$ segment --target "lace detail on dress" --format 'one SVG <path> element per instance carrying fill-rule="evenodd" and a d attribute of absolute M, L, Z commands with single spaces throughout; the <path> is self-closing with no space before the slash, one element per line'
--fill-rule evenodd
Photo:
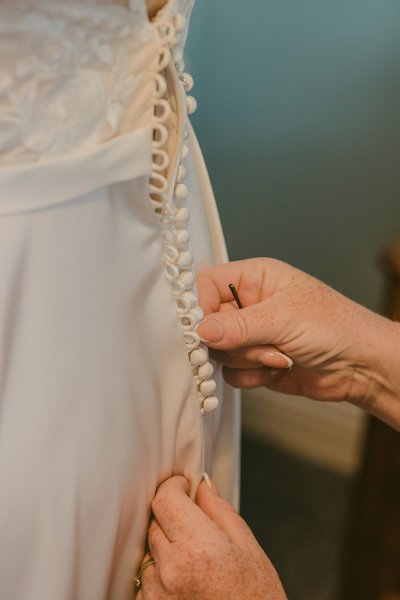
<path fill-rule="evenodd" d="M 105 0 L 3 0 L 0 4 L 0 165 L 30 162 L 78 150 L 84 150 L 134 128 L 147 126 L 151 120 L 152 73 L 147 71 L 157 51 L 150 23 L 147 19 L 144 1 L 131 2 L 130 8 Z"/>

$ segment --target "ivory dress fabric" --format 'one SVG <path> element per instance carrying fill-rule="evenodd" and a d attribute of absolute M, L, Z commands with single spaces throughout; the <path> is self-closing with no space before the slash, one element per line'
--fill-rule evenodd
<path fill-rule="evenodd" d="M 192 79 L 183 73 L 182 55 L 192 0 L 171 0 L 152 23 L 147 18 L 145 0 L 131 0 L 130 7 L 114 0 L 0 0 L 0 599 L 8 600 L 120 600 L 132 598 L 132 579 L 143 554 L 150 504 L 157 485 L 173 473 L 183 473 L 190 479 L 194 493 L 205 468 L 213 476 L 225 497 L 237 502 L 238 406 L 231 389 L 225 389 L 219 373 L 212 370 L 193 328 L 201 317 L 196 299 L 191 259 L 196 270 L 227 259 L 211 188 L 196 139 L 187 121 L 186 104 L 193 111 L 194 100 L 185 96 Z"/>

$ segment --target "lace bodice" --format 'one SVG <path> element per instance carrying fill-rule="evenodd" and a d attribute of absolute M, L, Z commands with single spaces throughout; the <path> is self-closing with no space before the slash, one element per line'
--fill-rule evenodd
<path fill-rule="evenodd" d="M 147 19 L 145 0 L 131 0 L 130 5 L 124 0 L 3 0 L 0 4 L 0 168 L 9 165 L 33 162 L 75 151 L 85 150 L 125 132 L 147 125 L 151 117 L 152 66 L 157 49 L 153 28 Z"/>

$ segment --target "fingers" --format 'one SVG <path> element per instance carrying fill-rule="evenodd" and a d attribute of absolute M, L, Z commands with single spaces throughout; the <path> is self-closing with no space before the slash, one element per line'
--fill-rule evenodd
<path fill-rule="evenodd" d="M 223 300 L 221 297 L 220 292 L 213 279 L 209 277 L 209 272 L 198 275 L 197 280 L 199 303 L 205 315 L 211 313 L 218 312 L 223 304 Z M 227 302 L 231 301 L 233 297 L 228 297 Z"/>
<path fill-rule="evenodd" d="M 202 481 L 197 491 L 196 500 L 198 505 L 210 518 L 217 525 L 226 533 L 233 542 L 240 544 L 254 541 L 254 537 L 251 531 L 243 519 L 238 515 L 233 507 L 208 486 L 206 482 Z"/>
<path fill-rule="evenodd" d="M 308 282 L 312 279 L 289 265 L 273 259 L 261 258 L 223 264 L 198 275 L 198 286 L 200 303 L 204 311 L 205 319 L 195 328 L 203 342 L 213 349 L 230 350 L 246 346 L 252 346 L 264 344 L 273 344 L 281 348 L 295 332 L 298 321 L 299 281 L 307 277 Z M 235 306 L 229 286 L 232 282 L 237 289 L 243 308 L 239 310 Z"/>
<path fill-rule="evenodd" d="M 155 561 L 158 565 L 162 563 L 164 558 L 168 554 L 170 543 L 160 526 L 154 518 L 149 526 L 148 533 L 148 542 L 150 551 Z"/>
<path fill-rule="evenodd" d="M 197 326 L 196 331 L 204 342 L 212 348 L 228 350 L 242 347 L 243 346 L 252 346 L 267 343 L 270 335 L 269 327 L 270 313 L 265 303 L 259 303 L 240 310 L 230 311 L 224 311 L 210 314 Z"/>
<path fill-rule="evenodd" d="M 152 508 L 158 524 L 168 541 L 172 542 L 187 538 L 192 536 L 196 537 L 199 531 L 205 531 L 209 530 L 212 524 L 205 513 L 188 497 L 189 489 L 189 483 L 184 477 L 178 476 L 170 478 L 160 486 L 152 503 Z"/>
<path fill-rule="evenodd" d="M 197 280 L 200 304 L 206 314 L 218 312 L 221 306 L 232 301 L 232 294 L 228 284 L 234 283 L 243 306 L 249 306 L 271 296 L 277 289 L 285 286 L 297 270 L 290 266 L 278 260 L 266 258 L 254 258 L 246 260 L 235 261 L 219 265 L 198 275 Z"/>
<path fill-rule="evenodd" d="M 234 369 L 227 367 L 223 367 L 223 376 L 226 382 L 230 384 L 232 387 L 244 389 L 252 389 L 260 387 L 270 387 L 278 382 L 287 375 L 287 370 L 277 369 L 271 369 L 267 367 L 263 367 L 252 369 Z"/>
<path fill-rule="evenodd" d="M 220 350 L 211 350 L 210 355 L 220 364 L 227 367 L 238 369 L 248 369 L 259 368 L 263 365 L 271 368 L 280 369 L 287 369 L 293 365 L 293 360 L 278 350 L 275 346 L 265 345 L 245 347 L 237 350 L 226 351 Z"/>
<path fill-rule="evenodd" d="M 199 298 L 199 302 L 205 314 L 211 313 L 219 311 L 222 304 L 232 302 L 232 293 L 229 288 L 229 284 L 233 283 L 238 291 L 241 293 L 240 286 L 241 275 L 244 268 L 250 261 L 240 261 L 219 265 L 216 267 L 198 275 L 197 279 Z"/>
<path fill-rule="evenodd" d="M 141 579 L 142 581 L 142 587 L 139 593 L 136 598 L 140 600 L 162 600 L 167 597 L 159 578 L 155 565 L 149 565 L 143 572 Z"/>
<path fill-rule="evenodd" d="M 153 557 L 148 553 L 146 553 L 142 560 L 141 565 L 139 569 L 138 576 L 140 578 L 142 586 L 136 594 L 136 600 L 150 600 L 150 598 L 156 598 L 161 600 L 163 596 L 158 593 L 155 596 L 154 591 L 155 589 L 160 587 L 158 581 L 158 577 L 156 571 L 155 564 L 149 564 L 145 566 L 147 561 Z M 143 565 L 146 567 L 142 570 Z"/>

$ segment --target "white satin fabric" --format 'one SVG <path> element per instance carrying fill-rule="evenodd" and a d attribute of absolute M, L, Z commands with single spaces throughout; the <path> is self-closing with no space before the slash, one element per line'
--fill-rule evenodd
<path fill-rule="evenodd" d="M 130 7 L 104 0 L 1 0 L 0 11 L 0 598 L 6 600 L 119 600 L 132 598 L 132 578 L 142 556 L 151 500 L 158 484 L 173 473 L 184 473 L 190 480 L 194 492 L 206 467 L 227 499 L 237 503 L 238 404 L 217 374 L 220 408 L 201 419 L 196 388 L 170 288 L 165 276 L 165 259 L 159 224 L 149 203 L 149 179 L 151 171 L 153 63 L 159 40 L 147 18 L 144 0 L 133 0 Z M 227 258 L 210 184 L 194 134 L 190 129 L 187 185 L 189 189 L 190 231 L 196 268 L 204 268 Z M 164 11 L 166 15 L 190 14 L 191 0 L 170 0 Z"/>

